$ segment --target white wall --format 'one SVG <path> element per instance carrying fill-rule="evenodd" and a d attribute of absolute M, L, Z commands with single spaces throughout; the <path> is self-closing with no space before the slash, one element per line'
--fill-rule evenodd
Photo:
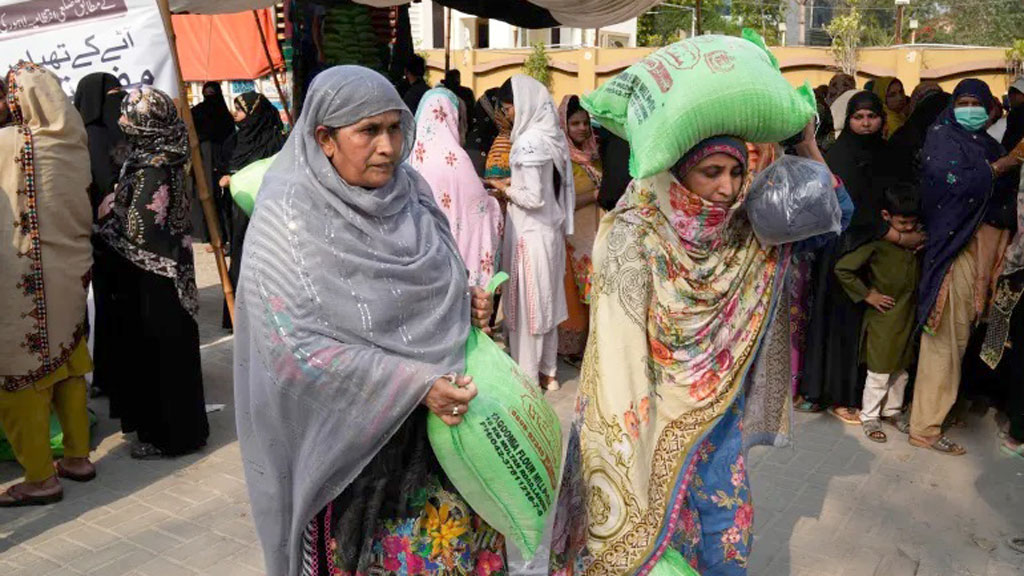
<path fill-rule="evenodd" d="M 536 42 L 552 43 L 550 29 L 531 30 L 519 29 L 517 35 L 514 27 L 504 22 L 491 19 L 489 23 L 489 48 L 500 49 L 515 48 L 518 35 L 518 47 L 529 46 Z M 429 49 L 434 47 L 433 28 L 433 3 L 429 0 L 410 5 L 410 20 L 414 46 L 418 49 Z M 475 38 L 477 17 L 452 10 L 452 23 L 451 44 L 452 50 L 463 50 L 471 45 L 475 48 L 479 46 L 479 40 Z M 588 45 L 594 42 L 593 31 L 576 28 L 562 27 L 559 45 L 570 46 Z M 633 19 L 616 25 L 601 28 L 602 38 L 609 33 L 628 37 L 627 46 L 632 47 L 636 46 L 637 19 Z"/>

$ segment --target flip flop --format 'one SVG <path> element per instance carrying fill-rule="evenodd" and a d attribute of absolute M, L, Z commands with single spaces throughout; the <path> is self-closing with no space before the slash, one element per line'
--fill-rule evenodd
<path fill-rule="evenodd" d="M 1006 454 L 1017 458 L 1024 459 L 1024 443 L 1018 444 L 1015 449 L 1010 447 L 1003 441 L 1000 446 L 1000 451 Z"/>
<path fill-rule="evenodd" d="M 851 413 L 846 410 L 850 409 L 843 407 L 832 407 L 828 409 L 829 413 L 848 425 L 860 425 L 861 423 L 859 416 L 859 411 L 855 410 Z M 839 413 L 840 408 L 844 409 L 845 415 Z"/>
<path fill-rule="evenodd" d="M 900 415 L 884 417 L 881 418 L 882 421 L 891 425 L 897 429 L 900 432 L 904 434 L 909 434 L 910 424 L 905 414 L 900 414 Z"/>
<path fill-rule="evenodd" d="M 805 399 L 801 398 L 799 401 L 794 403 L 793 409 L 798 412 L 805 413 L 817 413 L 822 411 L 824 409 L 818 404 Z"/>
<path fill-rule="evenodd" d="M 1007 540 L 1007 546 L 1013 550 L 1019 553 L 1024 554 L 1024 537 L 1012 537 Z"/>
<path fill-rule="evenodd" d="M 940 435 L 938 439 L 931 443 L 911 436 L 909 438 L 909 442 L 912 446 L 929 449 L 945 455 L 956 456 L 961 456 L 967 453 L 966 449 L 954 442 L 944 435 Z"/>
<path fill-rule="evenodd" d="M 63 499 L 63 491 L 62 489 L 52 494 L 40 495 L 32 495 L 21 493 L 15 489 L 19 484 L 10 487 L 4 492 L 2 496 L 10 499 L 0 499 L 0 508 L 9 508 L 47 505 L 59 502 Z"/>
<path fill-rule="evenodd" d="M 60 478 L 67 479 L 75 482 L 79 482 L 83 483 L 88 482 L 96 478 L 96 473 L 95 466 L 90 473 L 84 474 L 77 474 L 69 471 L 61 465 L 60 461 L 56 461 L 54 464 L 57 475 Z"/>

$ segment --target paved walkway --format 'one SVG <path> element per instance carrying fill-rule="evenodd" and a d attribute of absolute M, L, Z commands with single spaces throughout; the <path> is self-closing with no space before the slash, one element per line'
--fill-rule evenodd
<path fill-rule="evenodd" d="M 958 459 L 913 449 L 898 435 L 885 446 L 870 442 L 855 428 L 826 415 L 798 416 L 795 448 L 752 451 L 750 465 L 755 504 L 755 544 L 750 572 L 751 576 L 871 576 L 879 564 L 904 555 L 918 565 L 918 576 L 1007 576 L 1024 574 L 1024 557 L 1004 547 L 1010 534 L 1024 534 L 1024 463 L 1000 455 L 991 417 L 973 417 L 967 430 L 953 432 L 971 451 Z M 0 576 L 97 574 L 102 576 L 263 575 L 262 556 L 252 524 L 234 430 L 231 385 L 231 338 L 220 326 L 221 300 L 211 256 L 199 248 L 197 254 L 201 292 L 201 339 L 207 402 L 226 404 L 223 411 L 210 414 L 211 444 L 200 454 L 167 461 L 137 462 L 128 458 L 128 445 L 107 415 L 106 400 L 92 402 L 101 419 L 95 431 L 98 479 L 90 484 L 65 483 L 65 500 L 57 505 L 32 509 L 0 510 Z M 571 414 L 576 385 L 574 371 L 564 366 L 565 389 L 549 396 L 565 423 Z M 525 562 L 512 554 L 515 574 L 544 574 L 544 561 Z M 0 490 L 17 481 L 21 472 L 15 463 L 0 463 Z"/>

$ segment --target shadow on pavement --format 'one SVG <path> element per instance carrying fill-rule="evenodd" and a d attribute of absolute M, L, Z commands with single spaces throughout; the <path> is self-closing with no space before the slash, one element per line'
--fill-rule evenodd
<path fill-rule="evenodd" d="M 229 331 L 221 329 L 222 293 L 219 284 L 200 290 L 200 335 L 206 404 L 225 404 L 223 410 L 209 414 L 210 434 L 207 446 L 198 453 L 171 459 L 151 461 L 136 461 L 129 457 L 130 445 L 121 435 L 119 421 L 109 419 L 108 400 L 104 397 L 91 400 L 90 406 L 99 418 L 93 430 L 93 460 L 96 464 L 98 477 L 85 485 L 63 480 L 64 500 L 56 505 L 30 508 L 0 509 L 0 553 L 52 530 L 77 518 L 82 517 L 99 508 L 118 510 L 145 501 L 146 496 L 161 491 L 160 482 L 171 477 L 179 478 L 194 467 L 221 468 L 227 473 L 240 477 L 241 464 L 235 451 L 229 456 L 218 456 L 218 450 L 236 441 L 233 404 L 232 375 L 232 341 Z M 15 462 L 2 462 L 0 466 L 0 484 L 3 488 L 22 479 L 22 468 Z M 180 493 L 183 508 L 195 502 L 187 493 Z M 140 375 L 139 385 L 145 385 L 145 375 Z M 144 507 L 144 512 L 160 508 Z"/>

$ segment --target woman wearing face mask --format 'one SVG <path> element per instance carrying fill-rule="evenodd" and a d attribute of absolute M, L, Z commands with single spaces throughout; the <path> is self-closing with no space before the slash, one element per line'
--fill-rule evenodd
<path fill-rule="evenodd" d="M 431 411 L 452 427 L 460 423 L 477 392 L 470 378 L 460 376 L 471 316 L 482 327 L 490 316 L 491 300 L 480 290 L 471 290 L 453 235 L 426 182 L 405 162 L 413 148 L 415 120 L 389 81 L 373 70 L 344 65 L 320 72 L 310 86 L 302 112 L 281 154 L 266 175 L 249 230 L 238 301 L 234 372 L 237 428 L 256 528 L 263 545 L 267 573 L 277 576 L 333 576 L 337 574 L 502 574 L 505 570 L 504 539 L 475 514 L 442 471 L 426 438 L 426 417 Z"/>
<path fill-rule="evenodd" d="M 871 90 L 882 102 L 884 106 L 886 121 L 883 131 L 883 135 L 886 140 L 901 127 L 906 120 L 908 101 L 902 82 L 894 77 L 882 77 L 875 80 Z"/>
<path fill-rule="evenodd" d="M 843 131 L 825 159 L 835 175 L 842 180 L 854 203 L 855 211 L 851 224 L 842 237 L 832 241 L 818 252 L 812 276 L 813 303 L 808 330 L 808 342 L 819 343 L 808 347 L 800 390 L 803 400 L 795 407 L 801 411 L 815 411 L 829 405 L 831 413 L 848 424 L 860 425 L 857 409 L 862 398 L 863 380 L 859 374 L 858 348 L 863 306 L 853 302 L 842 289 L 834 273 L 835 263 L 845 254 L 875 240 L 885 239 L 913 250 L 925 240 L 921 233 L 902 234 L 893 229 L 881 218 L 882 194 L 887 181 L 887 146 L 881 134 L 887 118 L 881 100 L 872 92 L 862 91 L 850 98 Z"/>
<path fill-rule="evenodd" d="M 597 194 L 602 181 L 602 167 L 599 155 L 597 138 L 591 126 L 589 113 L 580 106 L 579 96 L 572 95 L 564 97 L 559 109 L 559 115 L 568 144 L 573 168 L 573 181 L 575 192 L 574 233 L 567 238 L 566 272 L 564 281 L 567 301 L 568 319 L 559 325 L 558 353 L 578 367 L 585 347 L 588 327 L 592 264 L 591 253 L 599 219 L 598 215 Z"/>
<path fill-rule="evenodd" d="M 781 336 L 775 361 L 789 367 L 788 324 L 779 332 L 772 331 L 792 250 L 790 246 L 762 247 L 741 210 L 749 188 L 748 151 L 745 142 L 723 134 L 698 143 L 666 171 L 633 181 L 616 208 L 602 219 L 595 246 L 591 325 L 554 527 L 551 574 L 646 574 L 670 547 L 705 576 L 745 575 L 752 538 L 753 510 L 743 452 L 744 441 L 778 440 L 779 429 L 761 428 L 759 415 L 780 424 L 790 384 L 786 378 L 773 401 L 752 391 L 754 357 L 761 355 L 762 343 Z M 813 123 L 804 132 L 804 139 L 813 145 Z"/>
<path fill-rule="evenodd" d="M 510 274 L 511 280 L 502 299 L 508 331 L 511 355 L 528 376 L 536 375 L 544 390 L 557 390 L 559 386 L 556 378 L 558 335 L 557 326 L 568 318 L 564 281 L 566 256 L 565 238 L 573 233 L 574 196 L 571 158 L 553 101 L 546 88 L 534 79 L 521 74 L 514 76 L 501 87 L 499 93 L 504 115 L 512 121 L 510 165 L 511 178 L 489 181 L 508 203 L 504 242 L 502 251 L 503 269 Z"/>
<path fill-rule="evenodd" d="M 918 309 L 918 322 L 924 329 L 921 346 L 910 425 L 911 444 L 951 455 L 962 455 L 967 451 L 942 433 L 942 426 L 956 400 L 960 383 L 961 363 L 973 324 L 984 307 L 996 250 L 991 240 L 999 231 L 985 221 L 993 196 L 1001 195 L 1007 181 L 1002 177 L 1014 164 L 1005 157 L 1001 145 L 985 132 L 993 100 L 988 86 L 980 80 L 970 79 L 960 82 L 954 90 L 951 104 L 928 133 L 921 155 L 923 159 L 921 178 L 922 218 L 929 235 L 924 251 Z"/>

